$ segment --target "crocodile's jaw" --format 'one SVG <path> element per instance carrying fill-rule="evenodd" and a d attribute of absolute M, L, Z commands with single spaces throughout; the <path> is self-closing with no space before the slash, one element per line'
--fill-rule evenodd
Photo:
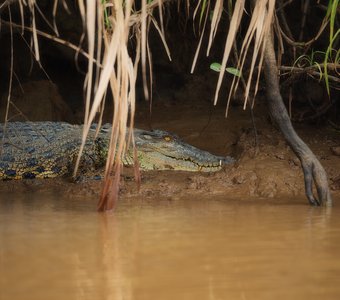
<path fill-rule="evenodd" d="M 231 157 L 223 157 L 214 155 L 206 151 L 201 150 L 195 147 L 183 142 L 174 135 L 172 135 L 167 132 L 158 130 L 151 132 L 147 131 L 137 130 L 135 137 L 138 154 L 138 159 L 141 169 L 146 170 L 173 170 L 199 172 L 212 172 L 221 170 L 223 166 L 235 162 Z"/>
<path fill-rule="evenodd" d="M 231 162 L 225 159 L 227 158 L 216 156 L 210 154 L 209 161 L 197 161 L 192 157 L 180 157 L 165 155 L 159 152 L 150 152 L 138 151 L 138 159 L 141 170 L 172 170 L 179 171 L 202 172 L 213 172 L 221 170 L 224 165 Z"/>

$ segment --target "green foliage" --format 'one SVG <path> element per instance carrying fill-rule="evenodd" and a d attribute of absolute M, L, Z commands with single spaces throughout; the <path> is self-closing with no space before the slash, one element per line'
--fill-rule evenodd
<path fill-rule="evenodd" d="M 107 2 L 107 0 L 101 0 L 101 2 L 105 8 L 104 9 L 104 21 L 105 27 L 109 29 L 109 27 L 110 29 L 112 25 L 110 19 L 109 20 L 109 15 L 108 8 L 105 7 L 105 5 Z"/>
<path fill-rule="evenodd" d="M 206 9 L 207 5 L 207 0 L 203 0 L 202 2 L 202 6 L 201 9 L 199 23 L 201 27 L 201 25 L 203 19 L 204 13 Z"/>
<path fill-rule="evenodd" d="M 330 0 L 328 6 L 327 12 L 326 15 L 326 19 L 330 18 L 330 42 L 331 44 L 334 40 L 333 38 L 334 36 L 334 27 L 337 10 L 339 3 L 339 1 L 337 0 Z"/>
<path fill-rule="evenodd" d="M 227 67 L 226 70 L 229 73 L 237 77 L 241 77 L 242 75 L 241 76 L 241 71 L 236 68 L 231 67 Z M 221 68 L 221 64 L 216 62 L 215 62 L 210 65 L 210 69 L 217 72 L 220 72 Z"/>
<path fill-rule="evenodd" d="M 334 34 L 334 29 L 337 10 L 339 4 L 339 0 L 329 0 L 328 6 L 324 21 L 325 22 L 329 21 L 329 33 L 330 31 L 329 42 L 326 51 L 314 51 L 312 48 L 312 52 L 309 54 L 302 55 L 295 60 L 294 67 L 297 63 L 300 67 L 309 67 L 314 66 L 317 68 L 320 75 L 319 80 L 324 80 L 328 94 L 330 94 L 329 80 L 328 75 L 328 66 L 330 63 L 339 64 L 340 62 L 340 49 L 334 49 L 333 45 L 335 41 L 340 35 L 340 28 Z"/>
<path fill-rule="evenodd" d="M 334 42 L 340 33 L 340 29 L 337 30 L 335 34 L 334 33 L 334 28 L 337 10 L 339 4 L 339 0 L 330 0 L 328 6 L 326 17 L 327 19 L 329 16 L 330 22 L 330 31 L 329 44 L 325 54 L 324 61 L 324 68 L 323 72 L 325 80 L 325 82 L 328 94 L 330 94 L 329 86 L 328 73 L 327 64 L 331 59 L 333 51 L 336 51 L 336 56 L 335 54 L 336 62 L 339 62 L 339 48 L 337 51 L 332 48 Z"/>

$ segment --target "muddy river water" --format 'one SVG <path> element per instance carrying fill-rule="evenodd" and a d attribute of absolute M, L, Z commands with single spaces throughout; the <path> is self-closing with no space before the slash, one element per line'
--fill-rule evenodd
<path fill-rule="evenodd" d="M 277 299 L 340 299 L 340 206 L 320 208 L 309 207 L 303 200 L 237 200 L 213 198 L 209 199 L 185 199 L 170 201 L 144 201 L 140 199 L 121 201 L 115 213 L 95 213 L 95 199 L 67 200 L 56 194 L 32 195 L 23 193 L 16 195 L 0 194 L 0 299 L 50 299 L 216 299 Z"/>

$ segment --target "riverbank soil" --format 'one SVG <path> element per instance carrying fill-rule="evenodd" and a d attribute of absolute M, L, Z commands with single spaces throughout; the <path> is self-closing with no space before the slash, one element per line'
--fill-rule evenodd
<path fill-rule="evenodd" d="M 170 86 L 155 92 L 150 115 L 149 102 L 138 99 L 135 119 L 136 127 L 146 129 L 161 129 L 174 133 L 186 142 L 217 155 L 232 156 L 237 160 L 235 164 L 226 166 L 222 171 L 211 173 L 160 171 L 141 172 L 141 185 L 138 187 L 133 178 L 133 170 L 125 168 L 123 172 L 120 199 L 139 198 L 152 201 L 186 198 L 210 198 L 223 195 L 225 199 L 257 199 L 261 198 L 275 200 L 291 198 L 307 202 L 304 198 L 304 183 L 300 163 L 271 121 L 266 109 L 265 101 L 262 90 L 258 95 L 254 109 L 254 117 L 257 135 L 257 146 L 249 108 L 248 106 L 245 111 L 240 103 L 241 95 L 234 99 L 225 119 L 226 107 L 225 94 L 215 107 L 212 103 L 214 87 L 205 77 L 192 75 L 188 77 L 184 85 L 179 87 Z M 311 148 L 327 171 L 332 195 L 334 200 L 340 199 L 340 132 L 323 120 L 310 123 L 294 123 L 296 130 L 301 137 Z M 33 121 L 46 120 L 46 116 L 55 121 L 62 120 L 75 123 L 80 123 L 82 110 L 74 110 L 68 100 L 59 95 L 56 86 L 49 87 L 45 80 L 25 83 L 25 96 L 19 97 L 20 93 L 14 91 L 18 104 L 26 117 L 30 119 L 31 110 L 35 105 L 32 101 L 40 104 L 39 111 L 35 110 Z M 55 189 L 64 190 L 66 195 L 77 197 L 92 194 L 96 202 L 102 185 L 101 181 L 87 179 L 78 183 L 72 183 L 67 177 L 58 179 L 13 181 L 0 182 L 0 189 L 19 192 L 28 190 L 41 192 Z M 110 103 L 103 118 L 106 123 L 111 121 Z M 50 100 L 42 102 L 42 98 Z M 29 93 L 35 93 L 32 98 Z M 39 95 L 34 91 L 39 90 Z"/>

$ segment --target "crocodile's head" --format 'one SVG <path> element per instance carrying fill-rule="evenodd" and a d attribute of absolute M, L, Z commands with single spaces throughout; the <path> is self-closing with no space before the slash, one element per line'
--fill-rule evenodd
<path fill-rule="evenodd" d="M 232 163 L 236 160 L 230 157 L 216 156 L 206 151 L 201 150 L 182 141 L 176 136 L 162 130 L 147 131 L 135 129 L 135 138 L 138 154 L 138 158 L 141 169 L 148 170 L 170 170 L 193 171 L 209 172 L 221 170 L 223 165 Z"/>

